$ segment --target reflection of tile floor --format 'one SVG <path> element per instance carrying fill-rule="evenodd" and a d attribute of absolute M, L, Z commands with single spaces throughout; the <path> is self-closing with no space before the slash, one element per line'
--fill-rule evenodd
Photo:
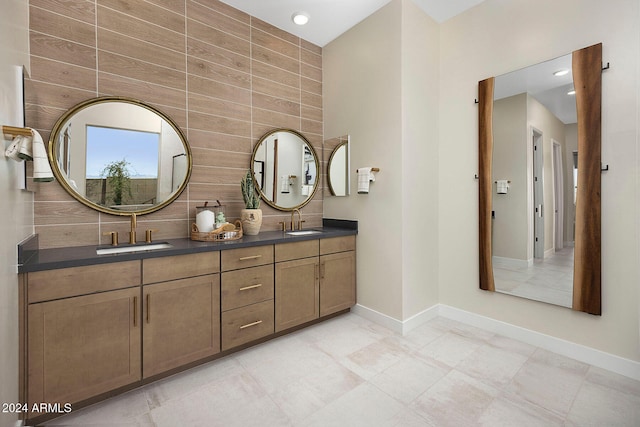
<path fill-rule="evenodd" d="M 432 320 L 403 337 L 353 314 L 347 314 L 146 386 L 55 420 L 46 425 L 209 426 L 477 426 L 640 426 L 640 382 L 501 336 L 441 317 Z"/>
<path fill-rule="evenodd" d="M 525 267 L 514 265 L 503 259 L 498 259 L 493 261 L 495 287 L 498 292 L 504 293 L 567 307 L 572 307 L 573 269 L 574 247 L 565 247 L 550 257 L 543 259 L 535 259 L 533 265 L 529 267 Z"/>

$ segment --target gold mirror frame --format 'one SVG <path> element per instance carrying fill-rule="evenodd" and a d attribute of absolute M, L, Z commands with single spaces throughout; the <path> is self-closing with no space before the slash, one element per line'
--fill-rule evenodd
<path fill-rule="evenodd" d="M 304 135 L 299 132 L 292 129 L 283 128 L 279 128 L 270 131 L 264 134 L 255 145 L 253 151 L 251 158 L 250 169 L 255 186 L 259 191 L 261 199 L 268 205 L 278 210 L 288 212 L 301 208 L 308 204 L 313 198 L 319 186 L 320 174 L 320 165 L 317 153 L 314 148 Z M 301 139 L 301 142 L 306 145 L 313 156 L 316 170 L 316 176 L 312 190 L 304 201 L 294 206 L 283 206 L 279 205 L 268 197 L 262 190 L 262 188 L 256 177 L 256 172 L 254 167 L 256 163 L 256 156 L 263 142 L 272 135 L 279 132 L 284 132 L 292 134 Z M 279 187 L 275 184 L 274 190 Z"/>
<path fill-rule="evenodd" d="M 331 196 L 349 196 L 349 151 L 349 140 L 348 136 L 347 139 L 336 146 L 332 151 L 329 158 L 327 165 L 327 182 Z M 334 158 L 341 148 L 345 148 L 347 151 L 345 156 L 346 162 L 344 174 L 345 174 L 345 194 L 337 195 L 332 183 L 332 179 L 331 168 Z"/>
<path fill-rule="evenodd" d="M 192 154 L 187 139 L 176 123 L 168 116 L 154 107 L 141 101 L 127 97 L 106 96 L 95 98 L 91 98 L 76 105 L 63 114 L 56 122 L 52 130 L 48 145 L 48 158 L 55 178 L 68 194 L 87 207 L 104 213 L 121 216 L 129 216 L 134 213 L 138 215 L 148 214 L 164 208 L 178 198 L 187 186 L 192 172 Z M 75 114 L 92 106 L 116 102 L 130 104 L 141 107 L 157 115 L 168 123 L 182 142 L 187 160 L 187 168 L 184 179 L 178 188 L 165 200 L 146 209 L 136 210 L 117 210 L 95 203 L 83 196 L 73 189 L 64 174 L 60 169 L 56 154 L 59 150 L 60 133 L 68 124 Z"/>
<path fill-rule="evenodd" d="M 578 171 L 578 185 L 576 204 L 573 296 L 572 309 L 596 315 L 601 315 L 601 163 L 602 43 L 572 52 L 572 66 L 574 77 L 578 123 Z M 495 291 L 492 260 L 491 224 L 492 200 L 491 194 L 492 188 L 491 179 L 493 143 L 493 129 L 492 124 L 494 77 L 479 82 L 478 100 L 479 146 L 479 287 L 484 290 Z"/>

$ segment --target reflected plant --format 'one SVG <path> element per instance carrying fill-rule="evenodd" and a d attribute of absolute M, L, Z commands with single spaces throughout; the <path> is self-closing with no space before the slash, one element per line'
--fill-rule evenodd
<path fill-rule="evenodd" d="M 124 159 L 120 161 L 114 161 L 106 165 L 100 174 L 101 178 L 106 176 L 108 187 L 112 189 L 113 193 L 113 203 L 116 205 L 121 205 L 123 201 L 123 196 L 125 193 L 131 198 L 131 185 L 129 167 L 131 164 Z"/>

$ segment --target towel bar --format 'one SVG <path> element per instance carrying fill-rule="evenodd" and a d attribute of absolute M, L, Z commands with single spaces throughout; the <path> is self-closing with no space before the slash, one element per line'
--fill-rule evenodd
<path fill-rule="evenodd" d="M 3 125 L 2 127 L 2 131 L 3 135 L 12 136 L 19 136 L 17 135 L 26 136 L 32 136 L 32 133 L 30 129 L 26 128 L 9 126 Z"/>

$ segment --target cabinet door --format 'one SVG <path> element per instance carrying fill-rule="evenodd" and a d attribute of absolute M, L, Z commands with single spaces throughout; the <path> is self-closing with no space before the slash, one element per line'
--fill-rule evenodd
<path fill-rule="evenodd" d="M 108 391 L 139 381 L 141 377 L 140 351 L 140 287 L 131 288 L 28 305 L 28 400 L 30 404 L 44 402 L 77 402 Z"/>
<path fill-rule="evenodd" d="M 220 352 L 220 281 L 219 274 L 209 275 L 143 286 L 143 377 L 147 378 L 154 375 Z"/>
<path fill-rule="evenodd" d="M 355 255 L 354 251 L 344 252 L 320 256 L 320 269 L 321 273 L 320 286 L 320 315 L 323 316 L 337 312 L 355 305 L 356 301 L 356 276 Z"/>
<path fill-rule="evenodd" d="M 318 301 L 319 295 L 319 270 L 318 257 L 276 263 L 275 270 L 275 331 L 278 332 L 315 319 L 319 317 Z"/>

